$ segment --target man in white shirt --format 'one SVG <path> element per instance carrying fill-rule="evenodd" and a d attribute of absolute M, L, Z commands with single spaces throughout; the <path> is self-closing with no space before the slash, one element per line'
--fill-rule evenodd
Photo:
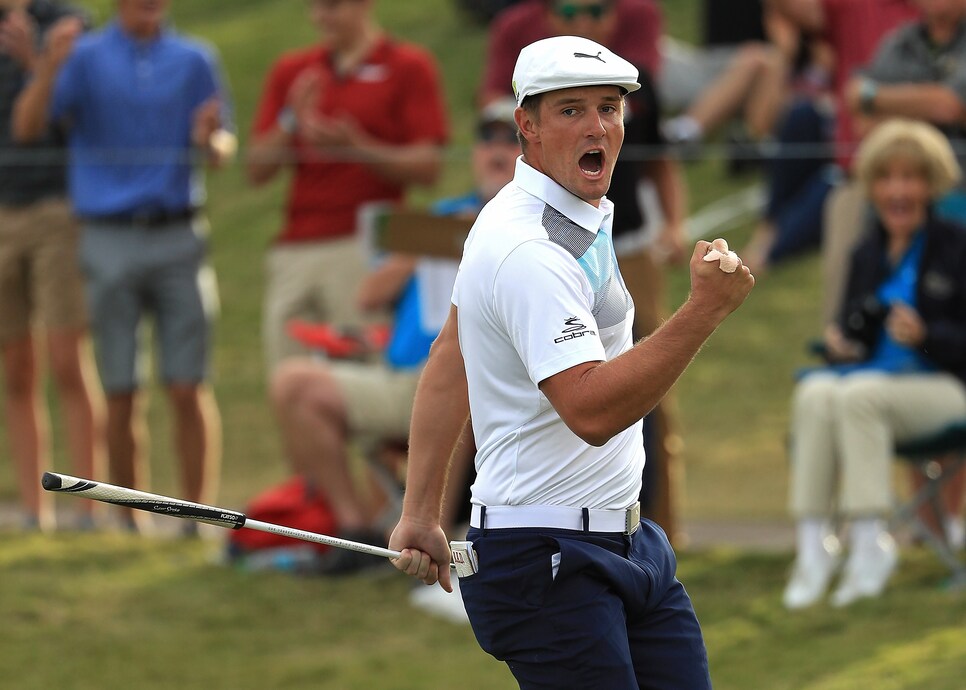
<path fill-rule="evenodd" d="M 633 304 L 619 274 L 610 235 L 613 206 L 604 196 L 623 140 L 623 95 L 638 88 L 636 68 L 604 47 L 581 37 L 558 37 L 536 42 L 521 51 L 514 73 L 515 117 L 523 149 L 513 181 L 482 210 L 465 246 L 449 318 L 435 344 L 417 390 L 411 430 L 409 470 L 402 517 L 389 543 L 401 553 L 396 568 L 450 591 L 449 546 L 438 522 L 449 454 L 473 432 L 477 448 L 471 531 L 479 571 L 460 580 L 460 589 L 476 636 L 485 650 L 507 663 L 521 687 L 626 688 L 639 686 L 696 689 L 710 687 L 706 651 L 690 600 L 675 576 L 675 557 L 665 535 L 653 522 L 640 520 L 637 503 L 644 460 L 640 439 L 642 418 L 661 399 L 718 325 L 742 303 L 755 281 L 745 266 L 729 274 L 705 259 L 713 245 L 698 241 L 691 259 L 692 292 L 677 313 L 651 336 L 632 347 Z"/>

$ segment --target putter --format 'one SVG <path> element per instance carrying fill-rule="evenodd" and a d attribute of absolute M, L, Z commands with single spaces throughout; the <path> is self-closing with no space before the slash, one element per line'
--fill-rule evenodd
<path fill-rule="evenodd" d="M 42 477 L 42 486 L 47 491 L 67 493 L 107 503 L 233 529 L 248 528 L 283 536 L 392 559 L 400 556 L 401 552 L 385 548 L 252 519 L 241 512 L 140 491 L 128 488 L 52 472 L 45 472 Z M 478 572 L 478 562 L 471 542 L 455 541 L 450 543 L 453 560 L 450 564 L 460 578 Z"/>
<path fill-rule="evenodd" d="M 42 486 L 47 491 L 67 493 L 107 503 L 233 529 L 247 528 L 387 558 L 395 558 L 401 555 L 399 551 L 251 519 L 240 512 L 149 493 L 109 484 L 46 471 L 42 478 Z"/>

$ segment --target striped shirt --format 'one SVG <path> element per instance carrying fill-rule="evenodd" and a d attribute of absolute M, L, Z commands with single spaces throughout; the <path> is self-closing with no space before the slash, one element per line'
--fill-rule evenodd
<path fill-rule="evenodd" d="M 20 64 L 8 55 L 0 52 L 0 204 L 15 206 L 27 205 L 45 198 L 62 196 L 66 195 L 66 167 L 65 140 L 61 134 L 51 128 L 39 142 L 27 146 L 16 145 L 12 141 L 10 130 L 13 109 L 17 98 L 29 77 Z M 37 40 L 42 42 L 44 33 L 55 23 L 66 16 L 75 15 L 87 20 L 78 10 L 63 3 L 52 0 L 34 0 L 25 9 L 37 28 Z"/>

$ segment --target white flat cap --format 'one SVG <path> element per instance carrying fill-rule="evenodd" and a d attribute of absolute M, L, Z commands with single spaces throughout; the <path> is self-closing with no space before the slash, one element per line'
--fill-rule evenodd
<path fill-rule="evenodd" d="M 586 86 L 616 85 L 628 93 L 640 89 L 638 68 L 605 47 L 588 39 L 572 36 L 559 36 L 534 42 L 521 50 L 514 69 L 512 85 L 518 106 L 528 96 L 561 89 Z"/>

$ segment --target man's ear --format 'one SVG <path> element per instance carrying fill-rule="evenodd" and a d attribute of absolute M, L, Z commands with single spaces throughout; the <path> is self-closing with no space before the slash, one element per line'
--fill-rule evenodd
<path fill-rule="evenodd" d="M 517 107 L 514 113 L 514 118 L 520 133 L 526 139 L 528 143 L 536 143 L 540 141 L 539 124 L 527 108 Z"/>

